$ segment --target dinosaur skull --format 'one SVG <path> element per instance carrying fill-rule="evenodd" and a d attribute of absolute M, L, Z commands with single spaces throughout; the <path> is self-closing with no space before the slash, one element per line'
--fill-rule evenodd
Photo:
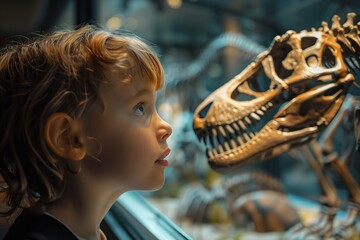
<path fill-rule="evenodd" d="M 298 33 L 289 31 L 281 37 L 277 36 L 268 50 L 259 55 L 256 60 L 238 75 L 207 97 L 197 108 L 194 115 L 193 127 L 196 134 L 207 146 L 207 155 L 210 166 L 216 170 L 223 172 L 255 162 L 277 156 L 285 152 L 293 145 L 301 143 L 307 140 L 333 119 L 343 101 L 348 88 L 354 79 L 353 75 L 348 72 L 341 54 L 341 49 L 334 36 L 324 31 L 313 30 L 309 32 L 305 31 Z"/>

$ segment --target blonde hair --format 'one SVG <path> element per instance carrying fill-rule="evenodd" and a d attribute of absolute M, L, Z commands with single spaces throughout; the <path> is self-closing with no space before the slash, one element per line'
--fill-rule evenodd
<path fill-rule="evenodd" d="M 83 26 L 76 30 L 58 31 L 6 47 L 0 52 L 0 131 L 1 135 L 0 146 L 0 172 L 6 183 L 2 189 L 6 194 L 7 203 L 10 208 L 2 214 L 8 216 L 18 208 L 30 207 L 49 203 L 60 197 L 66 183 L 66 167 L 63 161 L 53 154 L 47 146 L 43 137 L 45 122 L 52 113 L 59 112 L 64 112 L 77 119 L 81 119 L 83 111 L 97 99 L 99 84 L 106 82 L 106 72 L 115 66 L 121 70 L 127 75 L 134 71 L 139 71 L 159 89 L 163 85 L 164 73 L 158 58 L 148 45 L 135 36 L 115 34 L 92 26 Z"/>

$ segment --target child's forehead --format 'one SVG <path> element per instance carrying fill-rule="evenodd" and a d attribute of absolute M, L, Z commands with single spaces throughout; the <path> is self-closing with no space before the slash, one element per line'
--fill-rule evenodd
<path fill-rule="evenodd" d="M 127 68 L 125 69 L 114 65 L 104 71 L 104 83 L 112 85 L 114 84 L 118 86 L 126 86 L 134 84 L 141 85 L 148 85 L 152 87 L 157 87 L 158 83 L 162 79 L 157 79 L 156 76 L 152 76 L 146 73 L 143 68 L 139 65 L 134 65 Z"/>
<path fill-rule="evenodd" d="M 111 93 L 115 95 L 121 94 L 125 96 L 134 94 L 139 91 L 146 89 L 152 91 L 156 91 L 156 81 L 150 79 L 150 77 L 143 73 L 142 73 L 140 69 L 136 71 L 125 71 L 125 72 L 121 69 L 115 67 L 105 73 L 105 80 L 103 84 L 102 89 L 104 89 L 107 94 Z"/>
<path fill-rule="evenodd" d="M 100 85 L 98 95 L 98 99 L 102 106 L 103 105 L 105 109 L 111 106 L 116 106 L 116 109 L 127 109 L 122 106 L 134 105 L 134 101 L 138 100 L 144 96 L 154 96 L 156 93 L 156 89 L 155 85 L 147 79 L 141 78 L 140 74 L 129 76 L 126 78 L 124 78 L 123 74 L 116 71 L 113 72 L 109 72 L 108 76 L 107 81 Z"/>

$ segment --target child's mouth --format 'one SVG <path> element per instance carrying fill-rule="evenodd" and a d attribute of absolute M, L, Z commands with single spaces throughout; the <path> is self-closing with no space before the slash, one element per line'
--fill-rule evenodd
<path fill-rule="evenodd" d="M 168 167 L 169 164 L 167 160 L 163 159 L 160 159 L 154 162 L 157 164 L 165 167 Z"/>
<path fill-rule="evenodd" d="M 165 158 L 170 154 L 171 150 L 168 148 L 167 148 L 162 155 L 161 155 L 159 159 L 155 161 L 156 164 L 166 167 L 168 167 L 169 163 L 168 162 Z"/>

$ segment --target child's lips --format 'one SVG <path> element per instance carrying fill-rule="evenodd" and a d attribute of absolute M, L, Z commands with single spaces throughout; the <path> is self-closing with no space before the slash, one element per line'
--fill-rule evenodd
<path fill-rule="evenodd" d="M 170 164 L 168 162 L 165 158 L 170 154 L 171 150 L 168 148 L 167 148 L 158 160 L 155 161 L 156 164 L 166 167 Z"/>
<path fill-rule="evenodd" d="M 160 160 L 156 160 L 155 163 L 162 166 L 167 167 L 168 167 L 169 164 L 167 160 L 163 159 L 158 159 Z"/>

